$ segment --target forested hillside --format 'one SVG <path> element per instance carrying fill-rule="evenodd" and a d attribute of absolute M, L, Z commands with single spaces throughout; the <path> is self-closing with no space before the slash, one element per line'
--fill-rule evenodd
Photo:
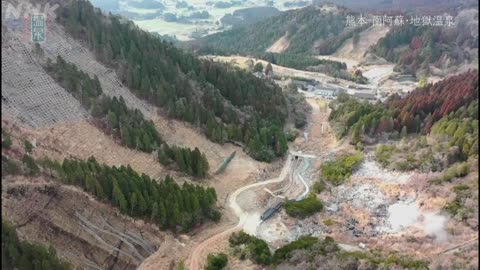
<path fill-rule="evenodd" d="M 67 63 L 59 55 L 54 63 L 48 58 L 45 69 L 57 82 L 79 100 L 86 110 L 97 120 L 97 124 L 108 134 L 112 134 L 118 138 L 122 144 L 130 148 L 149 153 L 153 151 L 158 151 L 159 161 L 165 165 L 169 165 L 175 161 L 177 168 L 184 172 L 194 176 L 203 178 L 207 175 L 209 167 L 207 159 L 197 148 L 193 151 L 189 148 L 170 147 L 161 138 L 151 120 L 146 120 L 141 112 L 137 109 L 133 110 L 128 108 L 122 96 L 111 98 L 103 94 L 101 86 L 97 76 L 92 79 L 89 75 L 81 71 L 73 64 Z"/>
<path fill-rule="evenodd" d="M 319 7 L 315 5 L 300 9 L 288 11 L 274 17 L 269 18 L 253 25 L 214 34 L 201 39 L 197 45 L 200 47 L 200 51 L 207 53 L 224 53 L 257 54 L 264 53 L 272 44 L 285 35 L 289 43 L 288 48 L 283 52 L 295 54 L 313 53 L 318 54 L 332 54 L 347 39 L 353 36 L 355 32 L 363 31 L 368 25 L 363 26 L 362 29 L 350 28 L 345 28 L 346 16 L 352 12 L 340 7 L 337 12 L 329 12 L 321 11 Z"/>
<path fill-rule="evenodd" d="M 128 147 L 150 153 L 152 150 L 160 145 L 162 141 L 152 122 L 145 120 L 143 114 L 138 110 L 128 109 L 122 97 L 118 98 L 111 98 L 104 95 L 99 81 L 97 75 L 92 79 L 89 75 L 80 70 L 73 64 L 65 62 L 59 55 L 54 63 L 48 59 L 45 69 L 62 87 L 68 91 L 81 102 L 82 106 L 94 116 L 103 122 L 103 128 L 108 130 L 108 133 L 113 133 L 120 138 L 122 143 Z"/>
<path fill-rule="evenodd" d="M 241 27 L 207 36 L 188 45 L 195 51 L 201 54 L 225 55 L 236 54 L 251 56 L 265 60 L 273 64 L 301 70 L 321 72 L 331 76 L 353 81 L 363 84 L 367 82 L 366 78 L 356 76 L 346 71 L 346 63 L 316 59 L 314 55 L 326 55 L 334 53 L 348 39 L 354 36 L 358 37 L 358 33 L 368 28 L 369 24 L 357 27 L 345 27 L 346 16 L 355 13 L 342 7 L 328 6 L 332 10 L 328 11 L 322 10 L 322 5 L 317 6 L 313 5 L 301 9 L 288 11 L 274 17 L 269 18 L 255 24 Z M 280 42 L 282 49 L 270 51 L 272 46 Z"/>
<path fill-rule="evenodd" d="M 432 126 L 431 132 L 434 136 L 445 137 L 449 140 L 450 145 L 458 147 L 459 150 L 463 156 L 467 156 L 478 155 L 478 133 L 479 129 L 478 122 L 478 98 L 468 106 L 463 106 L 454 112 L 450 113 L 447 117 L 444 117 Z"/>
<path fill-rule="evenodd" d="M 385 145 L 378 148 L 376 152 L 377 158 L 382 165 L 389 166 L 391 162 L 388 158 L 394 153 L 404 156 L 404 161 L 398 163 L 396 168 L 402 170 L 422 168 L 426 171 L 431 170 L 438 170 L 458 161 L 464 161 L 473 155 L 478 155 L 478 70 L 472 70 L 465 73 L 450 77 L 437 83 L 418 88 L 405 97 L 393 96 L 384 103 L 373 104 L 360 102 L 352 98 L 340 96 L 338 100 L 330 105 L 333 110 L 329 119 L 332 123 L 336 132 L 339 137 L 348 136 L 351 143 L 361 150 L 364 143 L 370 143 L 382 138 L 399 139 L 406 139 L 406 148 L 402 150 L 394 145 Z"/>
<path fill-rule="evenodd" d="M 397 95 L 392 96 L 383 104 L 377 104 L 363 103 L 351 98 L 344 96 L 340 97 L 332 106 L 334 109 L 329 117 L 330 120 L 338 124 L 336 128 L 337 133 L 340 137 L 346 135 L 349 131 L 353 131 L 353 137 L 357 137 L 357 133 L 361 129 L 362 133 L 371 135 L 394 131 L 401 132 L 404 128 L 406 133 L 420 133 L 425 134 L 429 133 L 433 124 L 442 118 L 462 107 L 466 107 L 473 102 L 478 99 L 478 70 L 472 70 L 467 72 L 445 79 L 434 84 L 430 84 L 416 89 L 405 97 L 402 98 Z"/>
<path fill-rule="evenodd" d="M 220 213 L 215 209 L 216 193 L 213 188 L 205 188 L 185 183 L 182 187 L 178 186 L 172 178 L 168 176 L 162 181 L 157 181 L 144 174 L 140 175 L 131 168 L 122 166 L 118 168 L 99 164 L 93 157 L 86 161 L 71 160 L 67 159 L 61 164 L 54 162 L 45 163 L 58 172 L 63 183 L 81 187 L 101 200 L 107 200 L 119 208 L 121 212 L 136 217 L 140 217 L 151 221 L 166 229 L 189 231 L 195 225 L 203 223 L 207 219 L 220 220 Z"/>
<path fill-rule="evenodd" d="M 94 53 L 100 62 L 115 69 L 120 79 L 139 97 L 162 108 L 169 116 L 189 122 L 202 128 L 211 140 L 221 143 L 229 139 L 244 142 L 248 147 L 248 152 L 257 159 L 268 161 L 277 155 L 282 155 L 286 150 L 285 136 L 282 127 L 286 118 L 285 99 L 279 86 L 268 84 L 252 75 L 233 67 L 207 61 L 203 61 L 139 29 L 134 24 L 119 17 L 112 16 L 106 17 L 92 7 L 88 1 L 74 1 L 69 5 L 58 9 L 58 20 L 74 38 L 83 40 Z"/>
<path fill-rule="evenodd" d="M 138 173 L 129 166 L 112 167 L 98 162 L 93 156 L 86 160 L 66 159 L 62 162 L 54 161 L 46 157 L 38 160 L 33 159 L 29 154 L 24 154 L 22 162 L 2 155 L 2 175 L 48 176 L 63 184 L 76 186 L 95 196 L 100 201 L 109 202 L 119 209 L 122 213 L 133 217 L 137 217 L 156 224 L 161 228 L 176 231 L 189 231 L 195 226 L 203 223 L 208 220 L 219 221 L 221 214 L 216 207 L 217 195 L 215 189 L 209 187 L 205 188 L 198 185 L 193 185 L 186 182 L 180 187 L 168 174 L 162 181 L 151 178 L 147 175 Z"/>
<path fill-rule="evenodd" d="M 396 26 L 392 27 L 385 37 L 381 38 L 372 48 L 373 52 L 389 61 L 393 62 L 397 64 L 396 69 L 404 73 L 415 75 L 420 71 L 424 76 L 430 74 L 430 65 L 442 68 L 461 65 L 465 62 L 471 63 L 479 55 L 472 52 L 478 51 L 478 35 L 475 30 L 478 26 L 478 10 L 477 12 L 477 26 L 472 25 L 471 19 L 471 15 L 467 12 L 462 13 L 462 16 L 454 18 L 457 20 L 455 26 L 415 26 L 411 24 L 406 24 L 402 26 Z"/>
<path fill-rule="evenodd" d="M 156 180 L 144 174 L 140 174 L 128 166 L 109 166 L 105 164 L 101 164 L 92 156 L 88 160 L 66 159 L 61 162 L 47 158 L 34 159 L 31 155 L 33 146 L 25 139 L 23 159 L 2 155 L 2 177 L 6 175 L 23 175 L 29 177 L 48 176 L 53 180 L 66 185 L 74 185 L 93 195 L 100 201 L 105 201 L 114 205 L 124 214 L 134 217 L 138 217 L 156 224 L 163 229 L 169 229 L 175 231 L 189 231 L 195 226 L 203 223 L 207 220 L 219 221 L 221 215 L 216 207 L 217 195 L 215 189 L 209 187 L 205 188 L 198 185 L 193 185 L 186 182 L 180 187 L 168 174 L 163 180 Z M 12 143 L 10 134 L 4 130 L 2 134 L 2 147 L 9 149 Z M 198 155 L 199 152 L 197 148 L 192 155 Z M 174 149 L 171 151 L 182 153 Z"/>
<path fill-rule="evenodd" d="M 427 86 L 418 88 L 405 98 L 393 97 L 387 100 L 387 106 L 393 111 L 394 121 L 394 128 L 400 131 L 402 127 L 406 127 L 408 132 L 421 132 L 425 134 L 429 133 L 431 128 L 435 122 L 463 106 L 467 106 L 475 100 L 478 100 L 478 81 L 479 77 L 477 69 L 454 76 L 434 84 L 428 84 Z"/>

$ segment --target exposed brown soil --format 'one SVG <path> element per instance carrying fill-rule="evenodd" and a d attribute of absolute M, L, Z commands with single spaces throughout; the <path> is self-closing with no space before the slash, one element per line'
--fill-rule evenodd
<path fill-rule="evenodd" d="M 36 146 L 33 154 L 35 158 L 47 157 L 60 161 L 68 157 L 83 159 L 93 156 L 100 162 L 111 166 L 128 165 L 139 172 L 147 174 L 157 179 L 162 179 L 165 175 L 170 174 L 178 181 L 193 181 L 199 184 L 211 186 L 216 189 L 220 208 L 222 210 L 229 195 L 232 191 L 253 181 L 257 176 L 268 164 L 255 161 L 245 154 L 241 148 L 230 144 L 220 145 L 214 143 L 205 138 L 201 133 L 187 124 L 173 120 L 169 120 L 159 115 L 154 120 L 157 130 L 168 143 L 180 146 L 197 147 L 206 155 L 210 165 L 210 173 L 215 172 L 220 163 L 234 151 L 236 151 L 236 155 L 224 172 L 219 175 L 213 175 L 209 178 L 204 180 L 197 180 L 178 172 L 166 169 L 157 161 L 153 155 L 126 148 L 120 145 L 111 137 L 106 135 L 92 124 L 86 121 L 75 123 L 57 125 L 51 128 L 33 129 L 16 126 L 5 120 L 2 120 L 2 128 L 7 128 L 12 134 L 14 141 L 13 150 L 19 152 L 17 158 L 21 157 L 22 139 L 28 139 Z M 191 249 L 198 242 L 233 224 L 237 220 L 227 211 L 223 211 L 222 221 L 217 225 L 207 224 L 191 232 L 189 237 L 179 240 L 170 233 L 163 232 L 164 237 L 164 244 L 151 257 L 145 256 L 146 260 L 144 264 L 152 269 L 167 269 L 188 257 Z M 22 207 L 15 202 L 12 202 L 17 207 Z M 53 238 L 48 242 L 54 242 Z"/>
<path fill-rule="evenodd" d="M 145 257 L 149 256 L 152 251 L 163 245 L 171 237 L 167 234 L 158 230 L 156 226 L 121 215 L 118 210 L 111 206 L 97 201 L 86 193 L 74 187 L 59 185 L 43 177 L 31 178 L 16 176 L 2 180 L 2 218 L 5 218 L 15 224 L 20 238 L 43 243 L 54 246 L 61 257 L 72 263 L 80 269 L 135 269 Z"/>
<path fill-rule="evenodd" d="M 286 34 L 283 36 L 271 45 L 266 51 L 267 52 L 277 53 L 281 53 L 283 52 L 289 47 L 290 43 L 288 39 L 288 33 L 284 33 Z"/>

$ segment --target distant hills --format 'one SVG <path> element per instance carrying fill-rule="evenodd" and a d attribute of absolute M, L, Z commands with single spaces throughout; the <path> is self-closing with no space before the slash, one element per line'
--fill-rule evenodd
<path fill-rule="evenodd" d="M 346 27 L 347 16 L 352 15 L 357 18 L 360 14 L 348 8 L 330 4 L 319 4 L 308 6 L 304 8 L 287 11 L 254 24 L 240 26 L 230 30 L 209 35 L 193 42 L 191 47 L 201 54 L 236 54 L 253 56 L 267 60 L 280 59 L 279 55 L 268 55 L 273 53 L 282 55 L 289 59 L 295 58 L 307 63 L 314 63 L 310 56 L 319 55 L 329 55 L 334 53 L 348 40 L 352 40 L 354 46 L 362 32 L 371 26 L 371 17 L 382 13 L 363 13 L 368 23 L 361 26 L 351 27 Z M 400 15 L 405 18 L 405 24 L 401 26 L 391 26 L 385 37 L 381 38 L 377 41 L 372 41 L 371 48 L 365 50 L 396 64 L 396 70 L 407 74 L 427 76 L 431 73 L 431 67 L 443 70 L 463 65 L 470 65 L 478 60 L 478 35 L 476 30 L 478 26 L 478 9 L 470 8 L 473 4 L 469 1 L 459 2 L 454 5 L 442 2 L 431 11 L 444 10 L 436 15 L 440 15 L 444 21 L 447 15 L 453 18 L 455 25 L 450 26 L 414 25 L 406 21 L 415 14 L 407 10 L 405 5 L 392 1 L 387 5 L 386 1 L 381 2 L 386 6 L 391 5 L 401 7 L 405 7 L 405 11 L 395 11 L 389 14 L 393 16 Z M 360 5 L 355 1 L 343 1 L 350 5 Z M 420 7 L 431 2 L 425 0 L 418 3 Z M 288 64 L 284 66 L 298 68 Z M 377 2 L 373 0 L 368 2 Z"/>
<path fill-rule="evenodd" d="M 458 12 L 454 18 L 455 25 L 449 26 L 414 26 L 410 24 L 391 28 L 387 35 L 379 40 L 372 48 L 371 51 L 389 61 L 397 64 L 397 69 L 402 72 L 414 75 L 418 73 L 429 74 L 432 65 L 440 69 L 444 69 L 465 64 L 470 64 L 476 60 L 478 62 L 478 48 L 479 44 L 477 28 L 478 28 L 478 10 L 471 9 Z"/>
<path fill-rule="evenodd" d="M 234 11 L 232 14 L 228 14 L 224 16 L 220 20 L 222 24 L 235 27 L 242 26 L 250 24 L 253 24 L 257 22 L 271 17 L 277 15 L 281 13 L 277 8 L 268 6 L 258 6 L 260 7 L 255 7 L 242 9 Z"/>
<path fill-rule="evenodd" d="M 452 1 L 450 0 L 313 0 L 313 4 L 332 3 L 345 6 L 353 10 L 360 12 L 386 11 L 390 11 L 394 10 L 408 12 L 408 11 L 415 12 L 426 15 L 432 14 L 436 14 L 443 11 L 447 11 L 456 8 L 464 8 L 473 6 L 477 4 L 477 1 L 471 0 Z"/>
<path fill-rule="evenodd" d="M 282 53 L 289 53 L 332 54 L 347 39 L 351 37 L 357 32 L 367 28 L 345 28 L 346 16 L 352 13 L 345 8 L 332 5 L 323 5 L 321 6 L 310 6 L 300 9 L 287 11 L 277 16 L 272 17 L 255 24 L 218 33 L 200 39 L 197 45 L 200 51 L 212 53 L 237 53 L 244 54 L 261 53 L 265 52 L 276 42 L 282 42 L 282 38 L 285 45 L 271 52 Z"/>

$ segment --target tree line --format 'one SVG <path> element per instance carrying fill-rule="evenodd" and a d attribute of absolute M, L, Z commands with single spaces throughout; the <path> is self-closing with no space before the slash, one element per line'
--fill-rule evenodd
<path fill-rule="evenodd" d="M 217 143 L 222 143 L 228 139 L 241 141 L 246 144 L 259 133 L 261 128 L 274 126 L 281 129 L 286 118 L 285 99 L 280 88 L 274 84 L 269 84 L 244 71 L 223 64 L 200 60 L 192 54 L 184 52 L 171 44 L 141 30 L 131 22 L 125 22 L 122 18 L 115 16 L 104 16 L 87 1 L 74 1 L 69 5 L 59 8 L 57 19 L 73 37 L 85 41 L 95 54 L 98 61 L 115 69 L 120 80 L 128 86 L 134 94 L 162 108 L 172 117 L 191 123 L 203 129 L 208 138 Z M 262 158 L 266 156 L 249 149 L 252 156 Z M 275 145 L 262 145 L 276 153 Z M 257 117 L 265 119 L 265 122 L 255 121 Z"/>
<path fill-rule="evenodd" d="M 111 167 L 97 162 L 93 156 L 85 161 L 70 159 L 66 159 L 61 163 L 47 159 L 40 161 L 42 165 L 56 175 L 65 184 L 79 186 L 99 199 L 110 202 L 125 214 L 146 219 L 160 226 L 160 228 L 186 232 L 208 220 L 219 221 L 221 215 L 215 206 L 217 195 L 213 188 L 205 188 L 185 182 L 181 187 L 168 175 L 160 182 L 144 174 L 140 175 L 129 166 Z"/>
<path fill-rule="evenodd" d="M 168 146 L 167 144 L 163 144 L 158 151 L 158 158 L 160 162 L 165 165 L 169 165 L 173 162 L 175 162 L 177 166 L 181 171 L 200 178 L 205 178 L 209 169 L 208 161 L 205 155 L 201 153 L 197 147 L 193 150 L 189 148 L 183 148 L 175 146 Z"/>
<path fill-rule="evenodd" d="M 276 65 L 302 70 L 318 72 L 327 74 L 334 77 L 352 81 L 362 84 L 366 84 L 369 80 L 359 72 L 353 73 L 349 72 L 345 63 L 326 59 L 319 59 L 309 55 L 297 53 L 298 54 L 286 53 L 260 53 L 255 56 Z"/>
<path fill-rule="evenodd" d="M 65 159 L 62 163 L 45 158 L 36 161 L 29 153 L 25 153 L 22 160 L 23 166 L 15 159 L 2 154 L 2 177 L 9 174 L 14 175 L 20 174 L 30 176 L 35 176 L 41 173 L 47 174 L 63 183 L 80 187 L 92 194 L 100 200 L 108 201 L 119 208 L 122 213 L 135 217 L 139 217 L 149 220 L 164 229 L 170 229 L 176 231 L 188 231 L 194 227 L 208 220 L 218 221 L 221 217 L 220 213 L 215 207 L 217 197 L 215 189 L 209 187 L 205 188 L 185 182 L 181 187 L 168 175 L 160 182 L 144 174 L 140 175 L 129 166 L 111 167 L 104 164 L 100 164 L 92 157 L 85 161 L 72 159 Z M 196 148 L 191 155 L 200 155 L 200 151 Z M 5 131 L 1 139 L 5 139 L 9 133 Z M 173 153 L 186 150 L 178 148 Z"/>
<path fill-rule="evenodd" d="M 230 246 L 233 248 L 233 253 L 242 259 L 249 258 L 257 264 L 264 265 L 272 265 L 271 269 L 289 269 L 294 265 L 299 265 L 303 269 L 317 269 L 321 270 L 336 269 L 361 269 L 363 266 L 373 270 L 380 269 L 428 269 L 429 262 L 424 260 L 418 260 L 418 258 L 399 255 L 395 253 L 390 253 L 375 251 L 360 251 L 348 252 L 341 249 L 336 241 L 331 237 L 319 238 L 308 235 L 302 236 L 295 240 L 276 249 L 272 255 L 265 241 L 254 236 L 249 235 L 242 231 L 238 232 L 232 233 L 229 239 Z"/>
<path fill-rule="evenodd" d="M 478 99 L 478 81 L 479 77 L 478 70 L 469 70 L 469 71 L 456 75 L 450 77 L 434 84 L 427 84 L 426 86 L 418 88 L 402 99 L 397 95 L 390 97 L 385 104 L 393 111 L 393 115 L 395 119 L 394 128 L 399 131 L 405 125 L 408 133 L 420 132 L 427 135 L 434 123 L 463 106 L 467 106 L 472 102 Z"/>
<path fill-rule="evenodd" d="M 107 131 L 107 134 L 112 133 L 120 139 L 121 143 L 129 148 L 138 150 L 149 153 L 154 151 L 158 151 L 158 157 L 160 162 L 165 165 L 175 162 L 178 169 L 193 176 L 203 178 L 207 176 L 209 166 L 205 155 L 200 153 L 199 149 L 191 150 L 190 148 L 170 147 L 162 139 L 151 120 L 146 120 L 140 110 L 128 108 L 123 97 L 115 97 L 111 98 L 103 94 L 102 88 L 96 75 L 92 78 L 81 70 L 73 63 L 68 63 L 59 55 L 55 62 L 47 60 L 46 70 L 58 83 L 68 91 L 82 103 L 83 107 L 92 114 L 92 116 L 101 121 L 103 130 Z"/>
<path fill-rule="evenodd" d="M 101 120 L 104 125 L 104 128 L 113 133 L 121 139 L 122 144 L 130 148 L 149 153 L 159 146 L 163 142 L 160 136 L 156 130 L 152 121 L 147 121 L 138 109 L 129 109 L 126 104 L 122 96 L 110 98 L 103 93 L 98 77 L 95 75 L 93 79 L 87 74 L 78 68 L 75 64 L 66 62 L 61 56 L 57 56 L 56 62 L 47 60 L 46 70 L 57 82 L 79 100 L 85 109 L 91 113 L 94 117 Z"/>

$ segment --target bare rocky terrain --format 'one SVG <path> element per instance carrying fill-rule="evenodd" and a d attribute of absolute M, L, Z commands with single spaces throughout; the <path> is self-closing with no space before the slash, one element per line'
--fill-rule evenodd
<path fill-rule="evenodd" d="M 432 260 L 431 269 L 446 269 L 455 261 L 464 263 L 472 269 L 478 269 L 478 212 L 465 220 L 447 214 L 441 209 L 456 196 L 452 190 L 455 185 L 465 184 L 478 191 L 478 171 L 472 163 L 469 176 L 441 186 L 430 185 L 429 181 L 437 177 L 438 173 L 400 173 L 382 169 L 367 151 L 366 159 L 348 182 L 317 195 L 324 203 L 324 211 L 303 220 L 292 218 L 282 211 L 263 223 L 259 219 L 261 213 L 284 198 L 296 199 L 307 193 L 319 177 L 321 165 L 338 155 L 352 151 L 354 146 L 336 138 L 328 122 L 329 110 L 327 100 L 311 97 L 306 100 L 312 108 L 308 116 L 308 125 L 289 147 L 299 159 L 292 162 L 290 154 L 269 164 L 255 161 L 239 147 L 231 144 L 218 145 L 210 141 L 194 126 L 168 118 L 130 92 L 119 80 L 114 71 L 100 64 L 84 45 L 70 38 L 61 26 L 51 21 L 47 43 L 41 45 L 44 54 L 39 54 L 32 43 L 25 39 L 23 29 L 17 26 L 18 21 L 1 19 L 6 32 L 2 32 L 2 128 L 11 132 L 14 145 L 1 153 L 21 160 L 23 153 L 22 139 L 28 139 L 34 146 L 33 158 L 47 157 L 59 161 L 69 157 L 83 159 L 93 156 L 100 162 L 112 166 L 129 165 L 137 171 L 159 179 L 171 174 L 179 183 L 192 182 L 215 188 L 223 217 L 219 223 L 206 223 L 186 235 L 179 235 L 160 230 L 148 221 L 127 217 L 109 203 L 97 200 L 79 188 L 61 185 L 46 175 L 36 177 L 14 176 L 2 177 L 2 216 L 15 224 L 20 238 L 55 246 L 60 257 L 70 261 L 77 269 L 176 269 L 182 262 L 191 269 L 201 269 L 209 252 L 229 252 L 229 269 L 263 269 L 248 260 L 243 261 L 230 255 L 228 241 L 230 233 L 242 229 L 266 241 L 273 250 L 304 235 L 331 236 L 347 251 L 364 251 L 375 248 Z M 210 177 L 200 181 L 161 165 L 154 155 L 126 148 L 100 130 L 78 101 L 46 74 L 41 66 L 48 57 L 53 58 L 60 55 L 90 75 L 97 75 L 107 96 L 123 96 L 129 108 L 136 108 L 153 121 L 156 129 L 169 144 L 199 148 L 206 156 L 210 165 Z M 393 64 L 372 61 L 364 51 L 387 32 L 370 29 L 363 32 L 356 46 L 349 39 L 334 55 L 322 58 L 347 62 L 348 69 L 361 69 L 370 80 L 368 87 L 382 87 L 388 94 L 415 88 L 415 83 L 405 85 L 392 78 Z M 302 71 L 273 65 L 274 74 L 281 77 L 301 77 L 347 88 L 352 82 L 333 78 L 321 73 Z M 215 60 L 231 62 L 245 69 L 248 58 L 237 56 L 214 56 Z M 237 154 L 222 174 L 212 175 L 218 167 L 234 150 Z M 288 40 L 282 38 L 270 47 L 271 52 L 280 52 L 288 47 Z M 478 210 L 478 195 L 467 201 L 473 209 Z"/>

